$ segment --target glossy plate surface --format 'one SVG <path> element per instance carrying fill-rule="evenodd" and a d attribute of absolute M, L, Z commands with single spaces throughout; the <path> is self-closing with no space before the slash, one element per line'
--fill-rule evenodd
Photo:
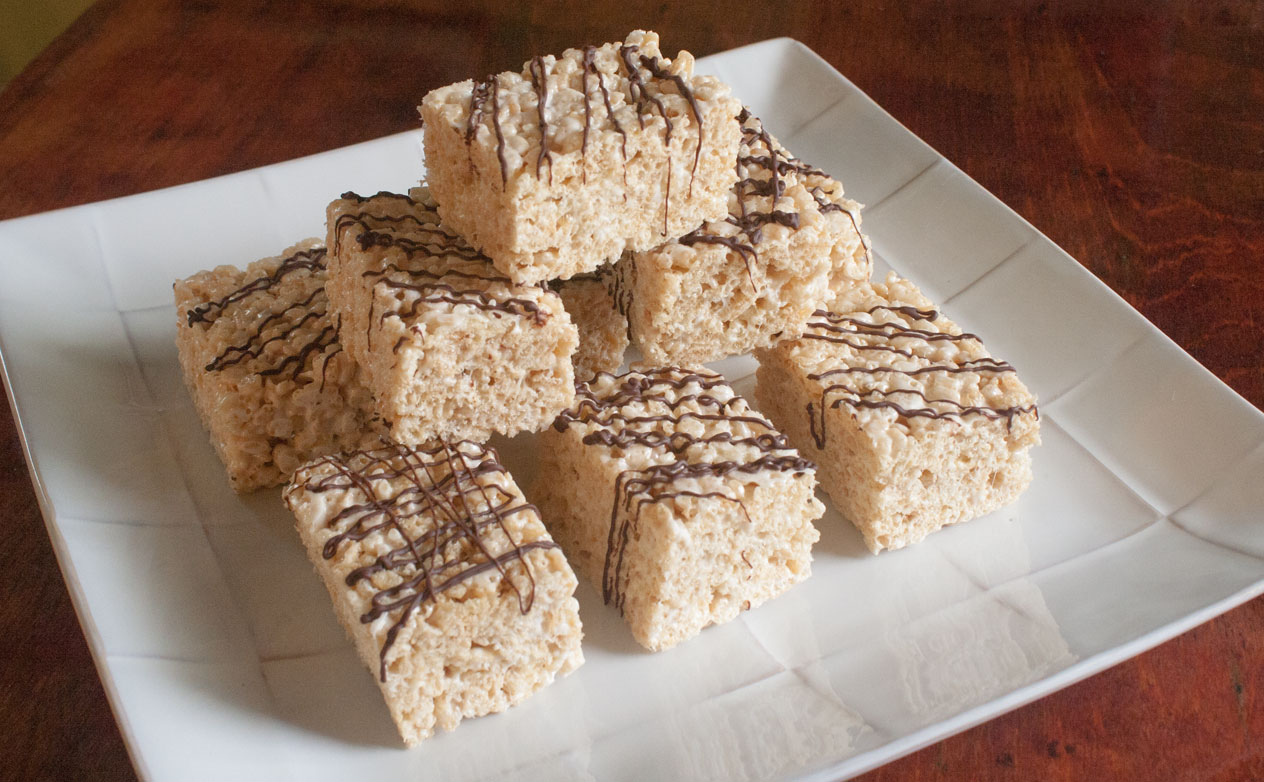
<path fill-rule="evenodd" d="M 507 713 L 475 721 L 404 751 L 375 687 L 337 623 L 275 490 L 241 498 L 232 493 L 182 384 L 173 343 L 172 280 L 225 262 L 240 266 L 323 231 L 324 205 L 343 191 L 406 190 L 422 173 L 419 131 L 204 182 L 0 223 L 0 355 L 52 542 L 139 772 L 148 779 L 322 780 L 423 778 L 468 779 L 828 778 L 853 774 L 1050 692 L 1148 648 L 1264 591 L 1264 416 L 1211 375 L 1055 245 L 904 128 L 806 47 L 782 38 L 702 59 L 699 69 L 722 76 L 796 155 L 837 175 L 860 202 L 879 265 L 910 277 L 953 318 L 1018 368 L 1041 402 L 1043 445 L 1036 450 L 1034 484 L 1016 505 L 901 551 L 871 557 L 855 531 L 832 512 L 823 519 L 812 578 L 782 597 L 667 653 L 644 654 L 592 587 L 580 587 L 587 665 Z M 531 482 L 530 437 L 499 444 L 522 486 Z M 753 363 L 740 357 L 718 365 L 748 394 Z"/>

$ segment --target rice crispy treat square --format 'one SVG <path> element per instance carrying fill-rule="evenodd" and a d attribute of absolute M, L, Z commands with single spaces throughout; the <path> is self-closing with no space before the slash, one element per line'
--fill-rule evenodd
<path fill-rule="evenodd" d="M 618 375 L 602 374 L 580 386 L 576 402 L 538 440 L 542 475 L 530 492 L 573 565 L 621 612 L 637 642 L 652 651 L 664 650 L 777 595 L 810 575 L 811 547 L 820 535 L 812 523 L 825 509 L 815 498 L 814 468 L 719 375 L 703 370 L 669 368 Z"/>
<path fill-rule="evenodd" d="M 403 740 L 411 746 L 432 735 L 436 727 L 450 731 L 463 719 L 503 711 L 582 664 L 582 629 L 573 593 L 578 583 L 564 556 L 493 451 L 466 441 L 421 447 L 395 446 L 318 459 L 301 468 L 283 494 L 309 556 L 329 591 L 336 613 L 365 663 L 372 670 Z"/>
<path fill-rule="evenodd" d="M 345 346 L 362 368 L 381 415 L 389 422 L 392 439 L 415 445 L 434 438 L 486 440 L 493 431 L 506 435 L 546 427 L 574 398 L 572 358 L 579 336 L 557 293 L 541 285 L 518 285 L 497 272 L 484 256 L 442 224 L 427 190 L 422 186 L 408 195 L 380 193 L 367 199 L 348 192 L 327 207 L 330 259 L 328 297 L 342 321 Z"/>
<path fill-rule="evenodd" d="M 975 518 L 1015 501 L 1032 478 L 1030 448 L 1039 443 L 1039 417 L 1035 399 L 1010 364 L 992 357 L 976 335 L 964 332 L 941 313 L 912 283 L 890 274 L 886 281 L 861 287 L 835 301 L 832 311 L 817 311 L 802 338 L 759 351 L 756 397 L 761 408 L 804 453 L 818 462 L 822 484 L 840 512 L 858 528 L 873 553 L 914 544 L 941 527 Z"/>
<path fill-rule="evenodd" d="M 549 285 L 560 294 L 565 308 L 575 324 L 579 334 L 579 346 L 572 358 L 577 381 L 588 380 L 600 372 L 614 372 L 622 365 L 629 342 L 627 321 L 617 308 L 606 283 L 596 275 L 586 275 L 565 281 L 555 281 Z"/>
<path fill-rule="evenodd" d="M 699 364 L 747 352 L 801 334 L 813 312 L 838 295 L 868 280 L 873 270 L 870 255 L 860 231 L 860 204 L 845 198 L 841 183 L 791 155 L 764 127 L 761 120 L 742 109 L 742 138 L 737 167 L 739 178 L 729 195 L 727 217 L 710 221 L 680 239 L 643 251 L 628 253 L 617 263 L 613 292 L 629 322 L 631 338 L 649 364 Z"/>
<path fill-rule="evenodd" d="M 177 323 L 176 343 L 184 380 L 202 421 L 237 493 L 284 483 L 300 465 L 320 455 L 381 443 L 386 428 L 373 411 L 372 399 L 357 366 L 339 343 L 339 320 L 329 309 L 325 294 L 326 249 L 318 239 L 308 239 L 275 256 L 252 263 L 244 269 L 226 265 L 174 282 Z"/>
<path fill-rule="evenodd" d="M 714 77 L 693 75 L 693 56 L 683 51 L 673 60 L 663 59 L 655 32 L 634 31 L 623 42 L 567 50 L 561 57 L 535 57 L 521 70 L 453 84 L 428 93 L 421 104 L 427 177 L 445 222 L 492 258 L 497 268 L 515 281 L 528 283 L 589 273 L 627 249 L 644 250 L 689 232 L 707 220 L 721 218 L 726 213 L 728 193 L 736 178 L 739 104 L 727 86 Z"/>

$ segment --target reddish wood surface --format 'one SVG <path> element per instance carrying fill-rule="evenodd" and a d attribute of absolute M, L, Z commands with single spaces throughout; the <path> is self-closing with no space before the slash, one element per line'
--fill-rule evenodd
<path fill-rule="evenodd" d="M 823 10 L 815 3 L 707 5 L 683 1 L 652 6 L 559 0 L 526 10 L 502 10 L 494 3 L 324 0 L 295 7 L 288 3 L 107 0 L 86 13 L 0 95 L 0 219 L 182 183 L 274 162 L 415 127 L 413 105 L 432 86 L 515 66 L 532 54 L 618 37 L 635 26 L 657 29 L 669 49 L 686 48 L 700 55 L 783 34 L 805 41 L 915 132 L 1055 240 L 1253 404 L 1264 408 L 1264 8 L 1252 2 L 970 2 L 917 7 L 861 0 Z M 1264 600 L 1256 600 L 1142 655 L 1058 693 L 872 772 L 870 780 L 1025 779 L 1264 780 Z M 0 410 L 0 660 L 0 776 L 15 779 L 128 779 L 133 773 L 49 545 L 8 410 Z"/>

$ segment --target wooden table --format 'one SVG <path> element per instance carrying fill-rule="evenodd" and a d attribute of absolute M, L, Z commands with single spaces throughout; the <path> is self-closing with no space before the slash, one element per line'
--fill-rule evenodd
<path fill-rule="evenodd" d="M 667 49 L 686 48 L 700 55 L 784 34 L 806 42 L 914 131 L 1061 245 L 1254 405 L 1264 408 L 1264 7 L 1247 2 L 1119 3 L 975 2 L 923 8 L 861 0 L 823 11 L 818 3 L 713 5 L 679 1 L 643 11 L 627 3 L 554 1 L 533 10 L 498 10 L 495 3 L 325 0 L 314 4 L 108 0 L 90 9 L 0 95 L 0 219 L 158 188 L 271 163 L 415 127 L 414 105 L 430 87 L 516 66 L 533 54 L 616 38 L 638 26 L 660 31 Z M 865 779 L 1264 779 L 1264 600 L 1258 599 L 1151 651 L 1049 697 L 878 769 Z M 51 551 L 7 407 L 0 407 L 0 586 L 0 776 L 16 779 L 129 779 L 133 772 Z"/>

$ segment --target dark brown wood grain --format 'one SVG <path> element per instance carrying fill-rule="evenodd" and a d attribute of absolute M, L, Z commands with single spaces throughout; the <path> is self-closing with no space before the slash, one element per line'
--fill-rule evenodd
<path fill-rule="evenodd" d="M 1250 2 L 983 2 L 922 4 L 879 2 L 759 4 L 543 2 L 519 9 L 493 3 L 323 0 L 307 3 L 108 0 L 93 7 L 0 94 L 0 219 L 119 196 L 263 165 L 415 127 L 415 105 L 428 88 L 516 66 L 533 54 L 617 38 L 636 26 L 658 30 L 667 49 L 686 48 L 701 55 L 783 34 L 807 43 L 914 131 L 1057 242 L 1239 393 L 1264 409 L 1264 5 Z M 1131 661 L 870 773 L 871 780 L 1264 779 L 1264 601 L 1257 599 Z M 57 567 L 23 460 L 11 414 L 0 408 L 0 723 L 0 777 L 16 779 L 127 779 L 134 775 Z"/>

